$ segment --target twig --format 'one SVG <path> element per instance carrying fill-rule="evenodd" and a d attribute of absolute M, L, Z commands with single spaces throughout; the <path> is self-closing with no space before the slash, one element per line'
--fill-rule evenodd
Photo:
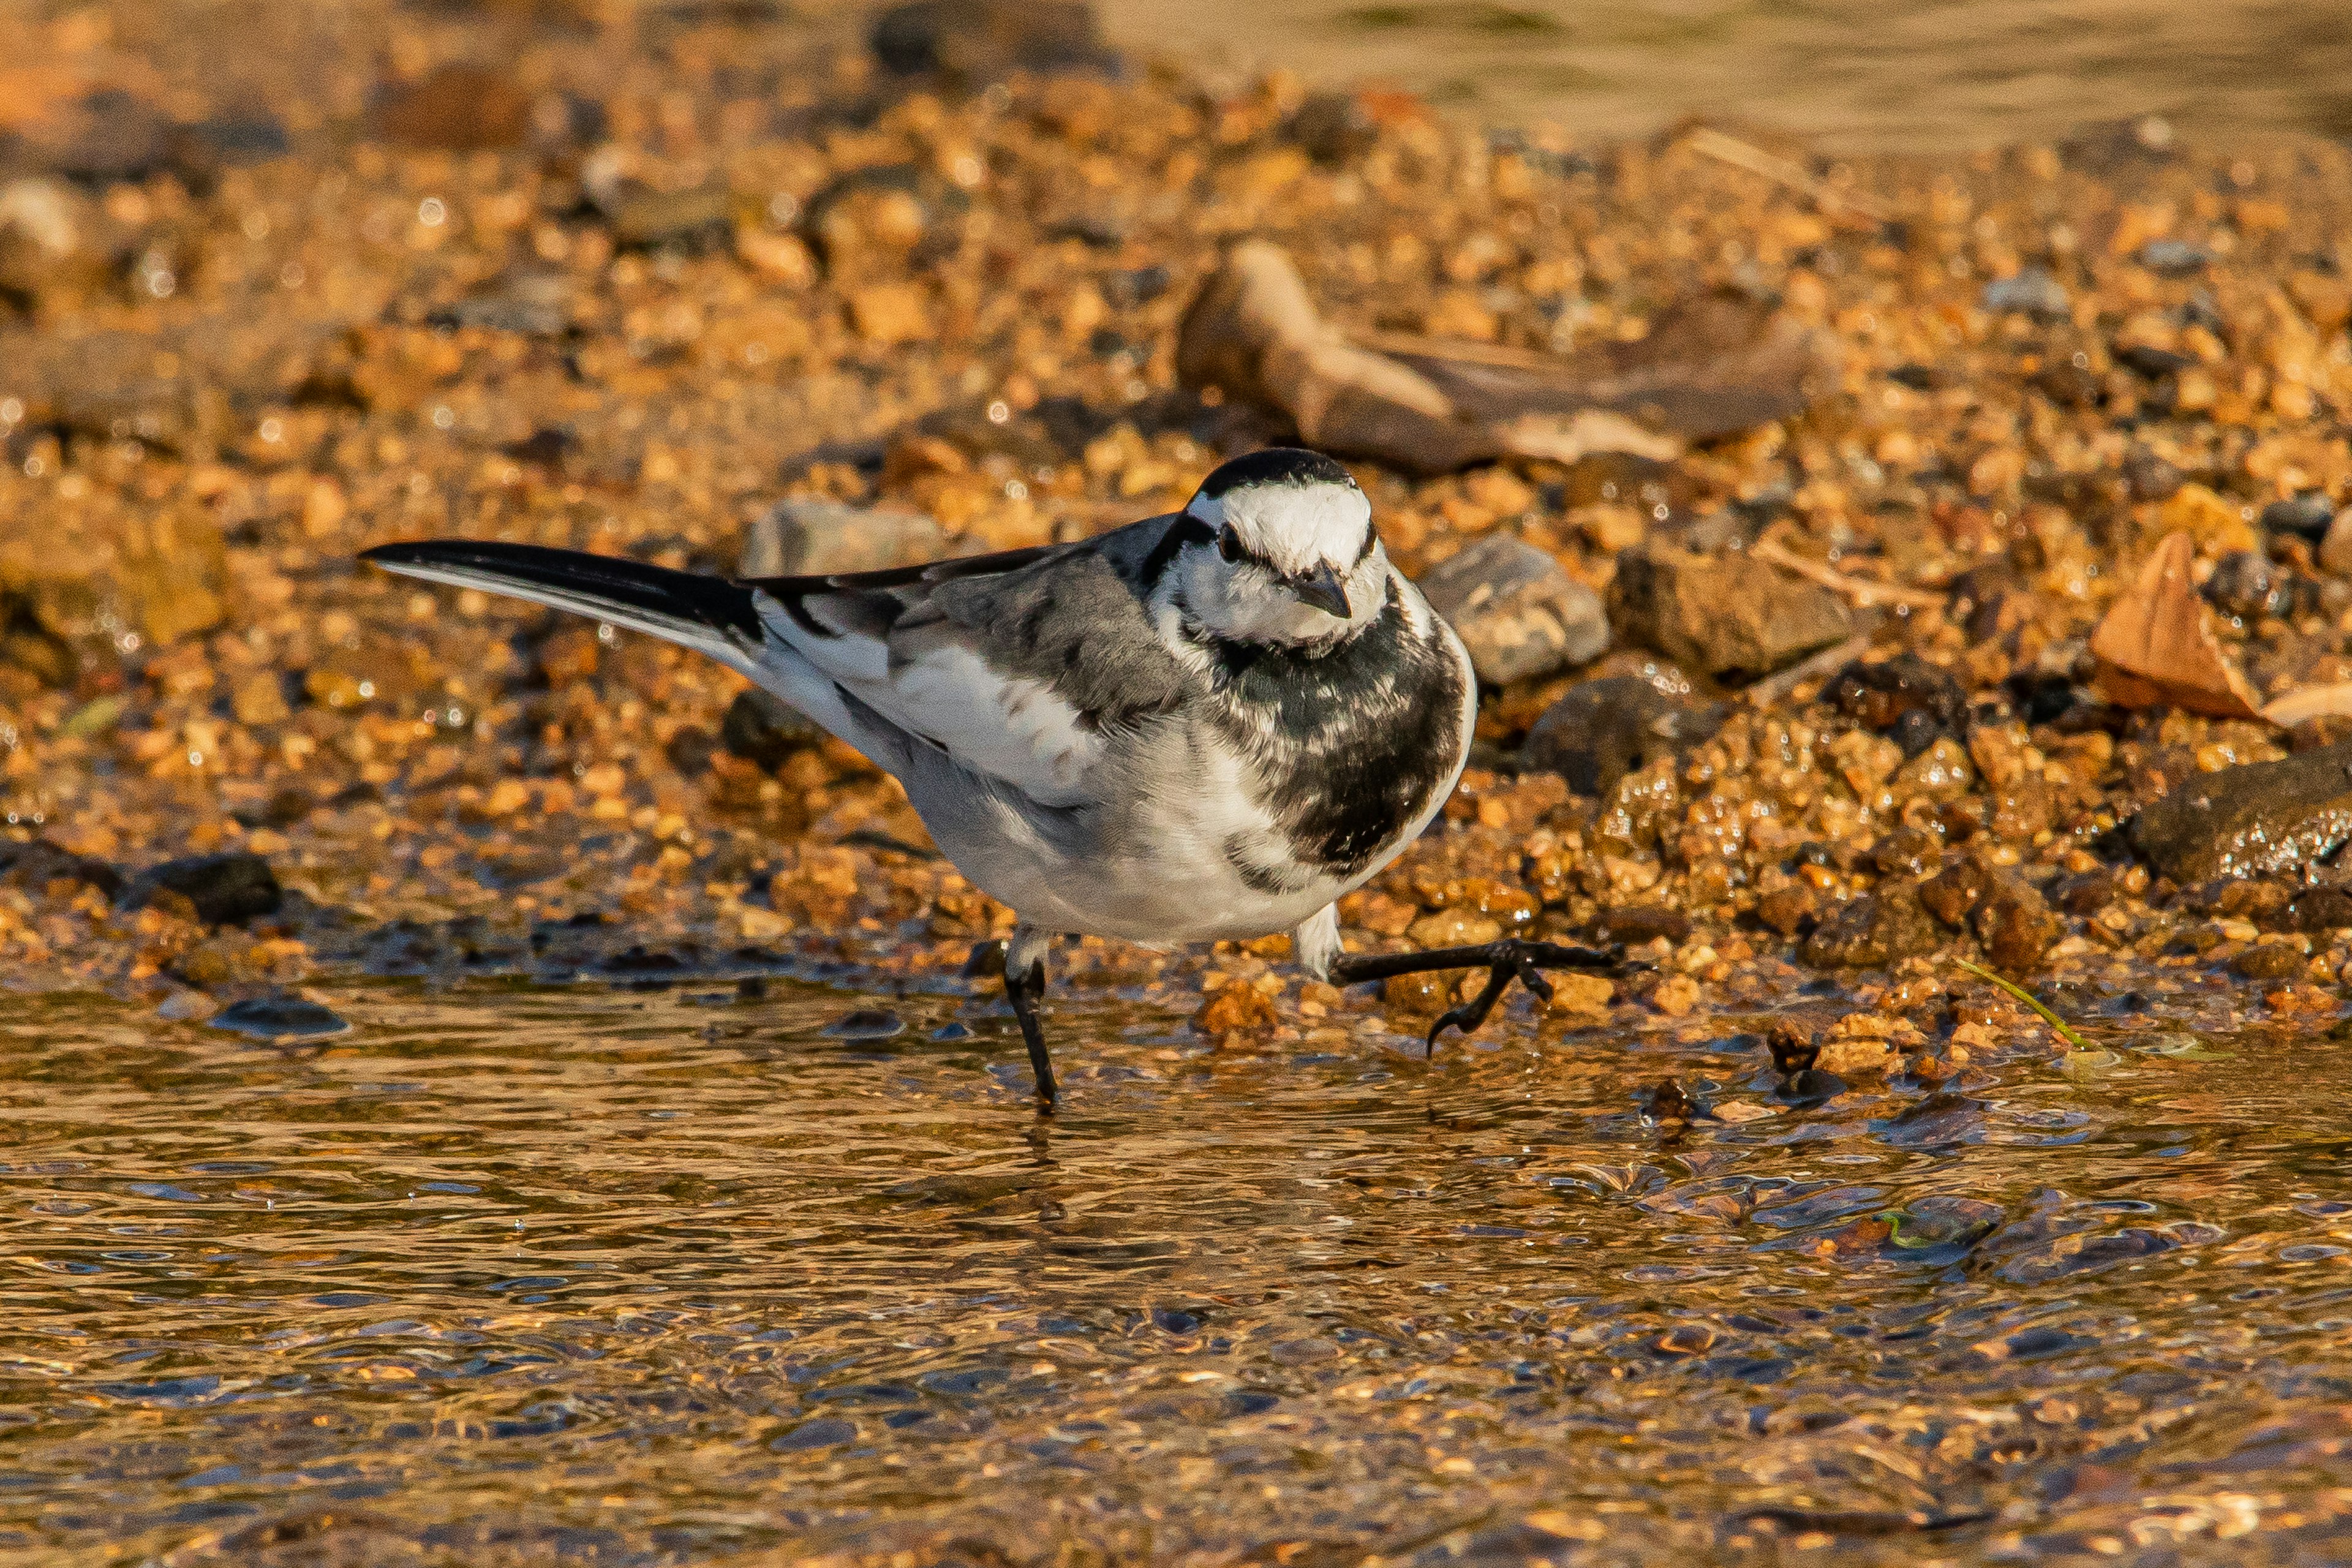
<path fill-rule="evenodd" d="M 1761 560 L 1853 598 L 1861 606 L 1884 602 L 1927 608 L 1946 604 L 1947 595 L 1934 591 L 1902 587 L 1843 574 L 1827 565 L 1796 554 L 1769 538 L 1757 541 L 1747 552 L 1752 558 Z"/>
<path fill-rule="evenodd" d="M 1882 225 L 1895 216 L 1892 206 L 1867 193 L 1837 189 L 1816 178 L 1801 165 L 1708 127 L 1698 126 L 1687 132 L 1686 142 L 1696 152 L 1795 190 L 1811 199 L 1826 213 L 1834 216 L 1848 210 Z"/>
<path fill-rule="evenodd" d="M 1761 710 L 1778 702 L 1808 680 L 1826 677 L 1867 651 L 1872 638 L 1866 631 L 1821 651 L 1776 674 L 1755 682 L 1742 690 L 1742 699 Z"/>
<path fill-rule="evenodd" d="M 1997 986 L 2025 1004 L 2042 1018 L 2076 1051 L 2087 1051 L 2090 1047 L 2077 1032 L 2028 990 L 1988 969 L 1965 959 L 1955 959 L 1957 966 Z"/>

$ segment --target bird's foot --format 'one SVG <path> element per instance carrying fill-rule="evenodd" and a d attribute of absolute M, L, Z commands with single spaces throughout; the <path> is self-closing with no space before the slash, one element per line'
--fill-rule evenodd
<path fill-rule="evenodd" d="M 1486 967 L 1488 979 L 1476 996 L 1443 1013 L 1430 1027 L 1425 1049 L 1433 1056 L 1439 1035 L 1451 1026 L 1466 1035 L 1480 1027 L 1515 979 L 1546 1003 L 1554 996 L 1553 985 L 1544 977 L 1544 970 L 1623 968 L 1626 963 L 1622 946 L 1603 950 L 1507 937 L 1495 942 L 1395 954 L 1341 954 L 1332 962 L 1332 982 L 1341 985 L 1386 980 L 1401 974 Z"/>

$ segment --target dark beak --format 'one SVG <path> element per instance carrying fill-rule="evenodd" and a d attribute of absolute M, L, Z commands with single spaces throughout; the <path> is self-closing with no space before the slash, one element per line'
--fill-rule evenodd
<path fill-rule="evenodd" d="M 1323 563 L 1312 572 L 1287 580 L 1287 585 L 1300 601 L 1339 619 L 1349 619 L 1351 612 L 1342 582 L 1337 571 L 1328 563 Z"/>

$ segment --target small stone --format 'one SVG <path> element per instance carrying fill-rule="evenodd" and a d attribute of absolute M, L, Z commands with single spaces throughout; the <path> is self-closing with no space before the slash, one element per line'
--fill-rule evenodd
<path fill-rule="evenodd" d="M 1843 602 L 1828 589 L 1733 554 L 1700 555 L 1654 541 L 1621 552 L 1610 598 L 1610 616 L 1624 639 L 1653 648 L 1689 668 L 1720 676 L 1768 674 L 1853 634 L 1854 620 Z"/>
<path fill-rule="evenodd" d="M 1440 1013 L 1453 1005 L 1457 986 L 1467 971 L 1424 971 L 1392 976 L 1382 986 L 1382 1002 L 1387 1010 L 1412 1016 L 1427 1016 Z"/>
<path fill-rule="evenodd" d="M 1416 946 L 1424 950 L 1455 946 L 1485 944 L 1499 940 L 1503 933 L 1499 921 L 1465 910 L 1453 909 L 1436 911 L 1415 920 L 1407 935 Z"/>
<path fill-rule="evenodd" d="M 1954 675 L 1912 653 L 1877 663 L 1856 661 L 1846 666 L 1822 689 L 1822 699 L 1858 722 L 1882 733 L 1893 732 L 1906 713 L 1923 712 L 1947 733 L 1961 732 L 1968 696 Z"/>
<path fill-rule="evenodd" d="M 266 669 L 253 672 L 240 679 L 233 689 L 231 699 L 232 710 L 239 722 L 251 727 L 282 722 L 290 716 L 290 709 L 285 699 L 282 680 L 278 671 Z"/>
<path fill-rule="evenodd" d="M 504 275 L 429 318 L 436 324 L 475 327 L 528 336 L 552 337 L 562 335 L 572 325 L 572 294 L 571 281 L 561 273 L 530 270 Z"/>
<path fill-rule="evenodd" d="M 1691 1356 L 1703 1353 L 1713 1346 L 1716 1337 L 1713 1330 L 1706 1325 L 1697 1323 L 1683 1323 L 1663 1333 L 1653 1344 L 1657 1354 L 1673 1357 Z"/>
<path fill-rule="evenodd" d="M 2185 484 L 2185 476 L 2179 468 L 2147 447 L 2137 445 L 2126 455 L 2122 472 L 2133 500 L 2142 501 L 2165 501 L 2179 492 Z"/>
<path fill-rule="evenodd" d="M 748 688 L 734 698 L 722 721 L 719 743 L 731 755 L 744 759 L 771 773 L 776 770 L 795 752 L 821 742 L 824 733 L 818 726 L 775 695 L 759 688 Z"/>
<path fill-rule="evenodd" d="M 2017 312 L 2047 319 L 2061 319 L 2071 313 L 2071 295 L 2047 270 L 2038 267 L 2026 267 L 2010 277 L 1987 282 L 1981 293 L 1981 307 L 1991 313 Z"/>
<path fill-rule="evenodd" d="M 1609 907 L 1599 915 L 1599 921 L 1612 942 L 1636 947 L 1662 939 L 1677 945 L 1690 938 L 1693 928 L 1689 917 L 1682 911 L 1662 903 L 1639 903 Z"/>
<path fill-rule="evenodd" d="M 1801 1073 L 1813 1067 L 1822 1047 L 1819 1033 L 1807 1024 L 1792 1019 L 1781 1019 L 1773 1023 L 1767 1033 L 1767 1046 L 1772 1058 L 1775 1069 L 1784 1074 Z"/>
<path fill-rule="evenodd" d="M 614 186 L 608 197 L 597 203 L 615 242 L 625 248 L 654 249 L 667 247 L 698 248 L 730 232 L 733 197 L 724 184 L 715 182 L 680 191 L 659 190 L 625 180 Z"/>
<path fill-rule="evenodd" d="M 2248 620 L 2281 615 L 2292 607 L 2294 575 L 2270 561 L 2266 553 L 2252 550 L 2238 550 L 2223 555 L 2200 590 L 2205 598 L 2226 615 Z"/>
<path fill-rule="evenodd" d="M 1757 903 L 1757 917 L 1766 926 L 1785 938 L 1794 939 L 1810 928 L 1818 917 L 1818 897 L 1811 888 L 1802 884 L 1792 884 L 1762 895 Z"/>
<path fill-rule="evenodd" d="M 212 1017 L 221 1009 L 222 1003 L 202 991 L 190 989 L 173 992 L 156 1008 L 156 1016 L 165 1021 L 175 1022 L 200 1022 Z"/>
<path fill-rule="evenodd" d="M 1990 885 L 1985 869 L 1972 859 L 1960 859 L 1923 881 L 1918 889 L 1921 901 L 1937 920 L 1955 929 L 1964 929 L 1969 916 Z"/>
<path fill-rule="evenodd" d="M 254 997 L 230 1004 L 211 1016 L 210 1026 L 269 1041 L 326 1037 L 348 1032 L 352 1026 L 327 1006 L 297 996 Z"/>
<path fill-rule="evenodd" d="M 159 890 L 186 899 L 198 919 L 211 924 L 237 923 L 278 911 L 283 902 L 283 892 L 266 858 L 247 852 L 233 851 L 172 860 L 150 869 L 134 883 L 129 897 L 134 907 Z"/>
<path fill-rule="evenodd" d="M 1935 835 L 1921 828 L 1906 826 L 1879 840 L 1871 850 L 1872 861 L 1882 875 L 1922 876 L 1941 858 L 1941 844 Z"/>
<path fill-rule="evenodd" d="M 1885 882 L 1875 893 L 1853 900 L 1834 919 L 1820 926 L 1805 942 L 1801 955 L 1806 964 L 1817 968 L 1885 968 L 1909 957 L 1927 955 L 1941 946 L 1945 937 L 1920 900 L 1917 885 L 1906 879 Z"/>
<path fill-rule="evenodd" d="M 1381 130 L 1360 93 L 1349 91 L 1324 91 L 1309 95 L 1292 117 L 1287 134 L 1318 163 L 1339 166 L 1361 156 L 1376 146 Z"/>
<path fill-rule="evenodd" d="M 99 258 L 83 255 L 90 224 L 86 203 L 68 187 L 57 182 L 26 178 L 0 184 L 0 296 L 32 301 L 57 288 L 96 283 L 102 270 Z"/>
<path fill-rule="evenodd" d="M 740 259 L 770 284 L 794 290 L 809 288 L 816 281 L 816 262 L 808 247 L 799 237 L 747 225 L 739 225 L 735 232 L 735 253 Z"/>
<path fill-rule="evenodd" d="M 2321 860 L 2352 837 L 2352 741 L 2277 760 L 2198 773 L 2138 814 L 2128 829 L 2131 845 L 2158 871 L 2183 887 L 2222 877 L 2251 877 L 2289 870 Z"/>
<path fill-rule="evenodd" d="M 2151 239 L 2140 248 L 2137 258 L 2142 266 L 2162 276 L 2172 277 L 2186 276 L 2203 269 L 2211 264 L 2214 254 L 2204 246 L 2173 237 Z"/>
<path fill-rule="evenodd" d="M 2332 531 L 2337 509 L 2325 491 L 2311 491 L 2270 502 L 2260 514 L 2260 524 L 2267 533 L 2294 535 L 2316 545 L 2322 545 Z"/>
<path fill-rule="evenodd" d="M 1600 597 L 1592 589 L 1572 579 L 1552 556 L 1508 534 L 1495 534 L 1473 543 L 1427 574 L 1419 584 L 1436 611 L 1452 625 L 1470 652 L 1480 680 L 1496 686 L 1540 678 L 1599 657 L 1607 648 L 1611 629 Z"/>
<path fill-rule="evenodd" d="M 1211 994 L 1191 1021 L 1198 1033 L 1222 1040 L 1238 1036 L 1255 1037 L 1271 1033 L 1280 1022 L 1274 1002 L 1246 981 L 1233 981 Z"/>
<path fill-rule="evenodd" d="M 2278 981 L 2300 977 L 2308 967 L 2308 961 L 2300 949 L 2291 942 L 2260 942 L 2245 948 L 2230 961 L 2230 968 L 2243 977 L 2262 981 Z"/>
<path fill-rule="evenodd" d="M 1843 1078 L 1883 1075 L 1895 1057 L 1893 1049 L 1883 1040 L 1848 1038 L 1830 1040 L 1822 1045 L 1818 1056 L 1815 1070 Z"/>
<path fill-rule="evenodd" d="M 2352 505 L 2338 510 L 2329 523 L 2317 553 L 2318 563 L 2324 570 L 2337 577 L 2352 577 Z"/>
<path fill-rule="evenodd" d="M 871 345 L 885 347 L 920 340 L 930 335 L 929 297 L 921 285 L 912 282 L 875 283 L 855 290 L 848 299 L 852 322 L 861 338 Z"/>
<path fill-rule="evenodd" d="M 1654 683 L 1638 676 L 1617 676 L 1585 681 L 1570 689 L 1535 722 L 1521 752 L 1524 768 L 1559 773 L 1576 794 L 1598 797 L 1611 793 L 1625 774 L 1707 739 L 1721 726 L 1726 710 L 1720 703 L 1696 708 L 1661 691 Z"/>
<path fill-rule="evenodd" d="M 2011 872 L 1996 871 L 1988 874 L 1988 887 L 1972 912 L 1971 922 L 1993 968 L 2010 973 L 2028 973 L 2040 967 L 2047 952 L 2063 933 L 2063 927 L 2040 891 Z"/>
<path fill-rule="evenodd" d="M 906 1022 L 894 1013 L 884 1009 L 857 1009 L 836 1019 L 824 1027 L 821 1033 L 830 1038 L 862 1041 L 878 1041 L 895 1037 L 906 1030 Z"/>
<path fill-rule="evenodd" d="M 921 514 L 886 508 L 866 509 L 824 500 L 789 498 L 776 503 L 751 525 L 746 535 L 738 573 L 743 578 L 850 574 L 919 564 L 940 559 L 946 552 L 945 534 L 937 522 Z"/>
<path fill-rule="evenodd" d="M 373 116 L 375 131 L 386 139 L 414 146 L 455 151 L 477 151 L 514 146 L 523 140 L 530 125 L 531 99 L 507 71 L 498 67 L 451 61 L 414 84 L 395 84 L 380 89 Z"/>
<path fill-rule="evenodd" d="M 1701 988 L 1698 982 L 1689 974 L 1671 975 L 1658 984 L 1648 998 L 1652 1005 L 1667 1017 L 1687 1016 L 1697 1005 L 1701 998 Z"/>
<path fill-rule="evenodd" d="M 1602 1012 L 1608 1009 L 1616 995 L 1612 981 L 1597 974 L 1571 971 L 1552 973 L 1547 976 L 1554 987 L 1554 994 L 1549 1005 L 1551 1011 L 1588 1013 Z"/>

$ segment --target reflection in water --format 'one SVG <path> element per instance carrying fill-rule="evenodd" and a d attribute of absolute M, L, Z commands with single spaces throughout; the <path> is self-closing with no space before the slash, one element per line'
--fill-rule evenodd
<path fill-rule="evenodd" d="M 1179 8 L 1140 0 L 1103 0 L 1110 32 L 1125 45 L 1250 66 L 1286 65 L 1316 82 L 1380 78 L 1505 123 L 1549 118 L 1583 140 L 1649 135 L 1688 115 L 1755 123 L 1846 152 L 1965 150 L 2054 139 L 2086 122 L 2159 113 L 2198 137 L 2291 128 L 2339 136 L 2352 132 L 2352 0 L 1934 0 L 1893 5 L 1868 0 L 1284 0 L 1279 4 L 1194 0 Z"/>
<path fill-rule="evenodd" d="M 2352 1187 L 2343 1169 L 2343 1068 L 2328 1041 L 2251 1035 L 2226 1062 L 2136 1054 L 2088 1084 L 2032 1066 L 1930 1089 L 1881 1087 L 1808 1109 L 1781 1105 L 1756 1041 L 1503 1032 L 1425 1067 L 1371 1048 L 1291 1058 L 1213 1053 L 1112 1001 L 1062 1016 L 1097 1042 L 1050 1129 L 1030 1114 L 1017 1046 L 982 1011 L 973 1039 L 933 1041 L 957 1000 L 888 1002 L 910 1026 L 887 1039 L 824 1033 L 856 1000 L 820 994 L 551 992 L 486 987 L 436 994 L 377 986 L 336 995 L 353 1034 L 279 1048 L 92 1002 L 21 1003 L 6 1026 L 0 1177 L 0 1552 L 52 1560 L 269 1561 L 654 1563 L 834 1551 L 1024 1562 L 1066 1554 L 1560 1561 L 1605 1536 L 1612 1552 L 1771 1553 L 1816 1534 L 1863 1561 L 1991 1554 L 2310 1562 L 2352 1505 Z M 1697 1102 L 1688 1123 L 1647 1113 L 1667 1076 Z"/>

